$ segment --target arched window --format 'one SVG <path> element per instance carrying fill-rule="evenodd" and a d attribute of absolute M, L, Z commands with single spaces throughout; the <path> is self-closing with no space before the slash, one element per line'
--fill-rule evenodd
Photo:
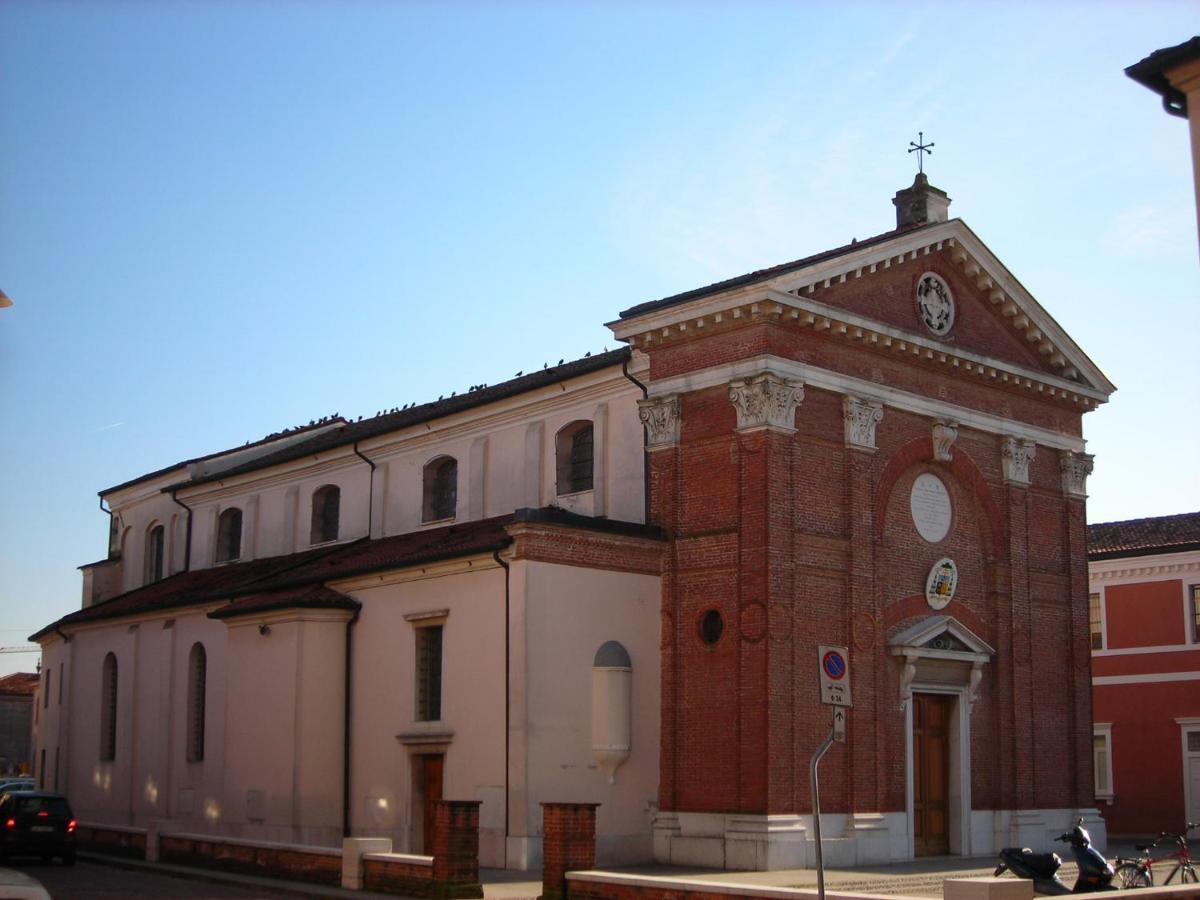
<path fill-rule="evenodd" d="M 149 584 L 162 579 L 164 574 L 165 530 L 163 525 L 159 524 L 154 526 L 148 531 L 145 549 L 145 583 Z"/>
<path fill-rule="evenodd" d="M 557 491 L 559 495 L 593 490 L 593 424 L 589 421 L 577 421 L 569 424 L 559 431 L 556 437 Z"/>
<path fill-rule="evenodd" d="M 117 715 L 118 681 L 118 671 L 117 660 L 114 654 L 109 652 L 103 661 L 101 685 L 102 693 L 100 707 L 101 714 L 100 731 L 100 760 L 105 761 L 115 760 Z"/>
<path fill-rule="evenodd" d="M 315 544 L 337 540 L 339 529 L 340 501 L 340 488 L 335 485 L 326 485 L 319 488 L 313 493 L 311 518 L 310 543 Z"/>
<path fill-rule="evenodd" d="M 229 508 L 221 512 L 218 522 L 216 557 L 216 562 L 224 562 L 240 559 L 241 550 L 242 512 L 237 508 Z"/>
<path fill-rule="evenodd" d="M 206 653 L 202 644 L 198 642 L 191 647 L 188 664 L 187 709 L 187 762 L 197 762 L 204 760 L 206 691 Z"/>
<path fill-rule="evenodd" d="M 457 461 L 451 457 L 438 457 L 426 464 L 423 475 L 423 522 L 453 518 L 456 512 L 457 496 Z"/>

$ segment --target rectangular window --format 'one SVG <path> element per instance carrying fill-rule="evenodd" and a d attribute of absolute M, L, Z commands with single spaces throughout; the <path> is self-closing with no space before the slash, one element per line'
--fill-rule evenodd
<path fill-rule="evenodd" d="M 1096 650 L 1103 649 L 1104 642 L 1103 637 L 1103 627 L 1101 609 L 1101 595 L 1097 593 L 1091 593 L 1088 598 L 1089 608 L 1089 625 L 1091 640 L 1091 649 Z"/>
<path fill-rule="evenodd" d="M 63 664 L 60 663 L 58 675 L 58 683 L 57 691 L 58 693 L 57 700 L 58 706 L 62 706 L 63 678 Z"/>
<path fill-rule="evenodd" d="M 44 790 L 46 786 L 45 781 L 46 751 L 43 747 L 40 752 L 40 759 L 38 767 L 38 785 L 39 789 Z"/>
<path fill-rule="evenodd" d="M 1093 743 L 1093 755 L 1095 790 L 1096 799 L 1110 800 L 1114 797 L 1112 767 L 1111 724 L 1098 724 L 1094 726 Z"/>
<path fill-rule="evenodd" d="M 45 672 L 45 682 L 43 692 L 43 708 L 48 707 L 51 688 L 51 678 L 53 671 L 47 668 Z"/>
<path fill-rule="evenodd" d="M 441 716 L 442 648 L 443 625 L 419 627 L 415 629 L 416 643 L 416 708 L 418 721 L 439 721 Z"/>
<path fill-rule="evenodd" d="M 1200 643 L 1200 584 L 1190 585 L 1190 597 L 1191 601 L 1190 616 L 1190 623 L 1191 639 L 1193 643 Z"/>
<path fill-rule="evenodd" d="M 56 747 L 55 751 L 54 764 L 53 789 L 56 793 L 59 789 L 59 768 L 60 756 L 59 752 L 60 748 Z"/>

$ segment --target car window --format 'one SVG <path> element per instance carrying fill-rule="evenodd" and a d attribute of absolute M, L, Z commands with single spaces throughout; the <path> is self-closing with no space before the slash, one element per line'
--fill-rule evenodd
<path fill-rule="evenodd" d="M 24 813 L 39 813 L 44 812 L 59 816 L 70 816 L 69 806 L 63 798 L 55 797 L 22 797 L 17 800 L 17 811 Z"/>

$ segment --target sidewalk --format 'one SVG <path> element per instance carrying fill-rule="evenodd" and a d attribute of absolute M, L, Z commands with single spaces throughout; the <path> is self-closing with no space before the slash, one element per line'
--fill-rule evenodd
<path fill-rule="evenodd" d="M 941 898 L 943 881 L 948 878 L 990 876 L 999 860 L 994 856 L 964 858 L 947 856 L 905 861 L 891 864 L 825 869 L 825 884 L 828 891 L 846 891 L 926 898 Z M 300 897 L 377 900 L 404 900 L 395 894 L 347 890 L 342 888 L 235 873 L 212 869 L 142 861 L 81 851 L 80 858 L 92 862 L 118 867 L 176 875 L 184 878 L 236 885 Z M 606 868 L 606 871 L 691 881 L 706 881 L 767 887 L 817 888 L 816 869 L 779 870 L 766 872 L 729 871 L 660 865 Z M 498 869 L 480 869 L 485 900 L 533 900 L 541 894 L 540 872 L 523 872 Z M 1059 852 L 1065 861 L 1058 875 L 1069 887 L 1074 883 L 1076 868 L 1069 855 Z M 1114 842 L 1107 850 L 1110 861 L 1117 855 L 1133 856 L 1132 844 Z"/>

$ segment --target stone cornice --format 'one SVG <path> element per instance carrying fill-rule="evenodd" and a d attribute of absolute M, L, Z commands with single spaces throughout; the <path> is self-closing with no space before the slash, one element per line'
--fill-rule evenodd
<path fill-rule="evenodd" d="M 721 365 L 652 382 L 648 387 L 652 397 L 700 390 L 724 385 L 737 378 L 746 378 L 765 371 L 771 372 L 783 378 L 802 382 L 806 387 L 878 400 L 888 407 L 919 414 L 937 420 L 953 419 L 960 428 L 968 428 L 996 435 L 1009 435 L 1026 439 L 1051 448 L 1081 451 L 1087 446 L 1083 438 L 1053 431 L 922 395 L 915 394 L 885 385 L 836 373 L 826 369 L 768 354 L 763 354 L 737 363 Z"/>
<path fill-rule="evenodd" d="M 1151 578 L 1155 579 L 1170 578 L 1192 575 L 1200 576 L 1200 551 L 1188 551 L 1179 553 L 1165 553 L 1095 561 L 1088 561 L 1089 578 L 1094 581 L 1109 581 Z"/>
<path fill-rule="evenodd" d="M 1106 400 L 1115 387 L 1049 315 L 961 220 L 952 220 L 935 227 L 923 229 L 780 276 L 609 324 L 617 337 L 643 349 L 706 327 L 755 315 L 786 316 L 817 328 L 877 345 L 888 338 L 892 339 L 881 348 L 909 353 L 949 364 L 963 373 L 989 378 L 1001 377 L 1023 387 L 1041 386 L 1039 393 L 1066 397 L 1088 409 Z M 1061 377 L 957 349 L 952 345 L 893 327 L 820 302 L 813 296 L 828 286 L 872 274 L 895 263 L 945 251 L 987 297 L 1008 324 L 1061 372 Z"/>

